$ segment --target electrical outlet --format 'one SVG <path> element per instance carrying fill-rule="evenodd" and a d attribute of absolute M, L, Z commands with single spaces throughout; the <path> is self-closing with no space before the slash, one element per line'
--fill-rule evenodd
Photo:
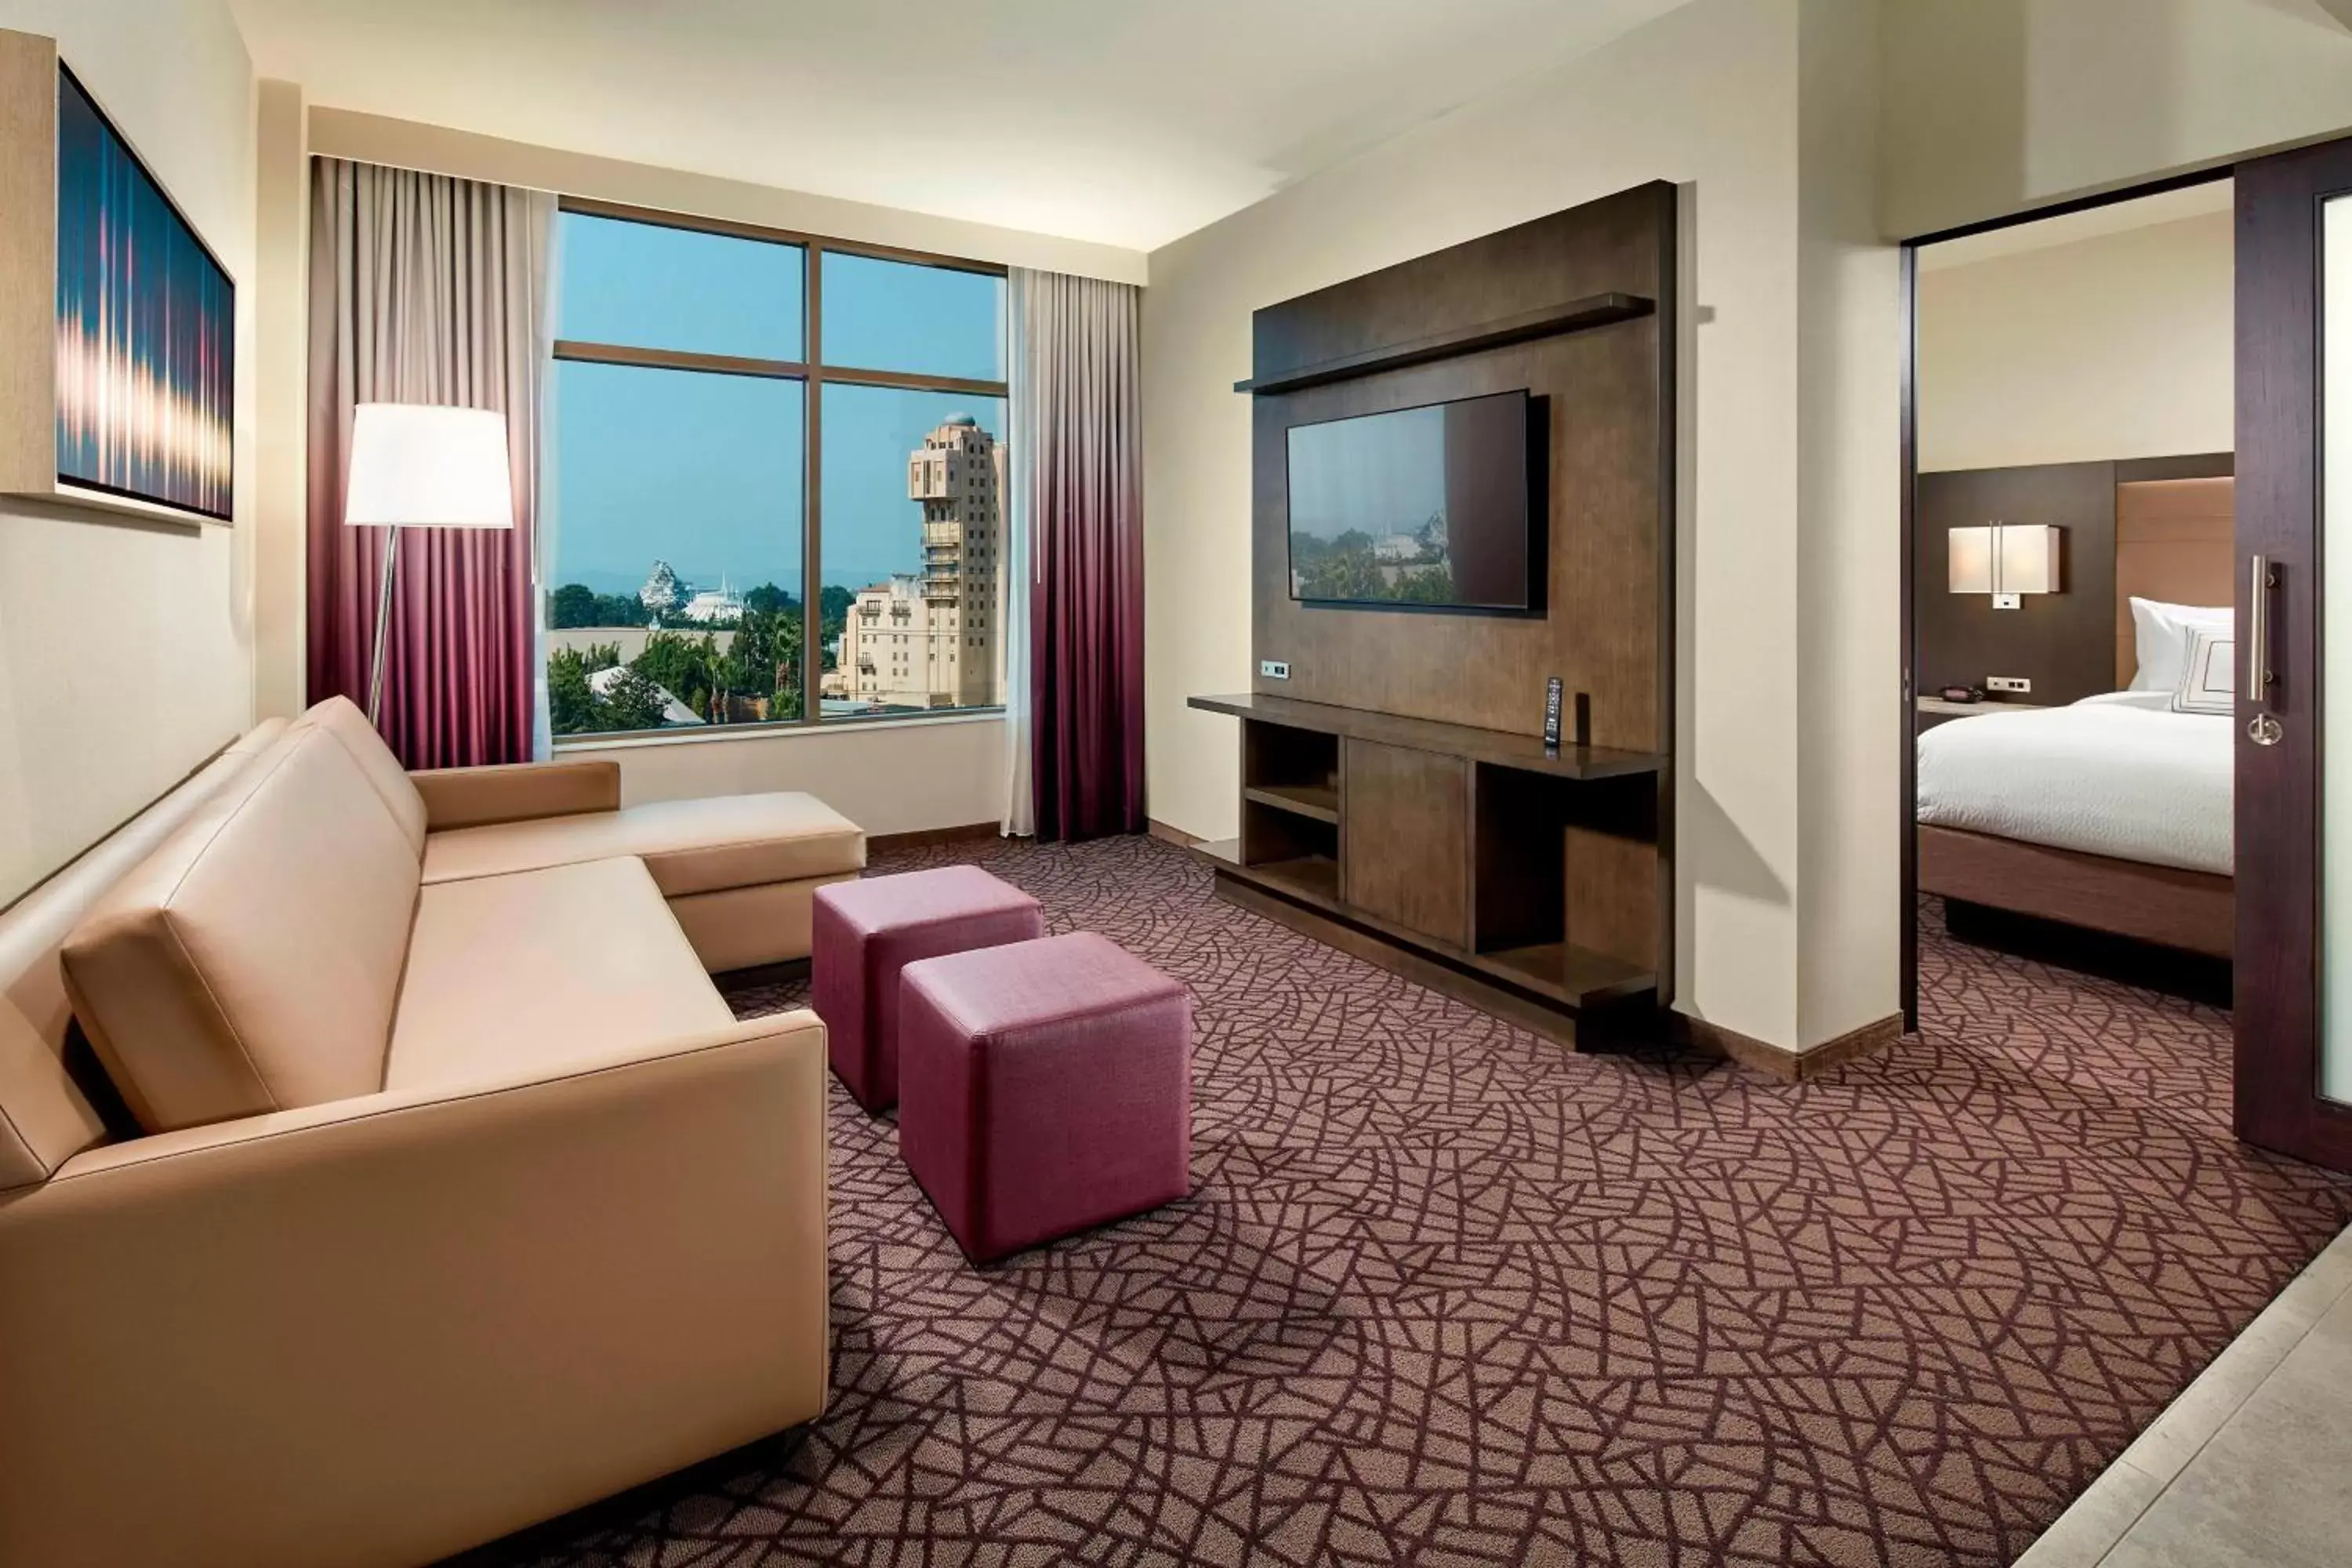
<path fill-rule="evenodd" d="M 1290 674 L 1289 667 L 1286 661 L 1269 659 L 1263 659 L 1260 663 L 1260 673 L 1264 678 L 1287 680 Z"/>
<path fill-rule="evenodd" d="M 2018 694 L 2030 694 L 2032 688 L 2030 679 L 2021 678 L 1989 677 L 1986 681 L 1988 690 Z"/>

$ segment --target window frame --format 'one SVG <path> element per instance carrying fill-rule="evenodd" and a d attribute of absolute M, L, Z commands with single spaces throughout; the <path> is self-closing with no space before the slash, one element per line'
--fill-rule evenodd
<path fill-rule="evenodd" d="M 802 716 L 714 726 L 692 732 L 695 739 L 712 740 L 869 724 L 947 721 L 1003 712 L 1003 704 L 824 719 L 822 712 L 822 388 L 828 384 L 995 398 L 1010 404 L 1009 381 L 973 379 L 827 363 L 822 352 L 823 258 L 829 252 L 1010 279 L 1004 264 L 755 224 L 564 195 L 557 199 L 560 213 L 797 247 L 803 255 L 802 360 L 782 360 L 649 348 L 558 338 L 551 344 L 552 360 L 796 381 L 803 385 Z M 558 748 L 632 743 L 656 737 L 684 737 L 688 730 L 662 729 L 552 736 Z"/>

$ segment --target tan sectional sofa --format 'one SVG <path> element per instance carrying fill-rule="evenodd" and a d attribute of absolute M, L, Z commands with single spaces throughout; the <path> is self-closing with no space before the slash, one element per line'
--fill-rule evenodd
<path fill-rule="evenodd" d="M 788 794 L 620 809 L 615 770 L 597 763 L 405 775 L 357 710 L 339 701 L 260 731 L 0 919 L 0 1563 L 422 1563 L 817 1415 L 827 1369 L 824 1026 L 808 1012 L 737 1024 L 704 971 L 805 954 L 812 889 L 863 865 L 863 835 L 814 799 Z M 140 1126 L 110 1129 L 87 1087 L 117 1090 Z M 77 1015 L 93 1050 L 78 1084 L 68 1035 Z"/>

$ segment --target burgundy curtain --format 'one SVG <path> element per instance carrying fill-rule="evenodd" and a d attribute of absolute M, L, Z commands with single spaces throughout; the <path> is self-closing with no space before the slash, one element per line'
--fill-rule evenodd
<path fill-rule="evenodd" d="M 544 194 L 321 157 L 313 161 L 308 475 L 308 676 L 311 701 L 340 693 L 365 706 L 387 529 L 345 527 L 342 518 L 353 407 L 362 402 L 406 402 L 489 408 L 507 414 L 516 507 L 513 531 L 402 529 L 379 727 L 406 766 L 425 768 L 527 761 L 533 752 L 536 645 L 533 570 L 547 269 L 555 204 Z"/>
<path fill-rule="evenodd" d="M 1072 840 L 1144 830 L 1146 826 L 1143 683 L 1143 613 L 1139 402 L 1137 388 L 1140 293 L 1134 286 L 1023 269 L 1015 271 L 1017 339 L 1013 420 L 1023 458 L 1033 566 L 1030 602 L 1031 778 L 1037 837 Z"/>

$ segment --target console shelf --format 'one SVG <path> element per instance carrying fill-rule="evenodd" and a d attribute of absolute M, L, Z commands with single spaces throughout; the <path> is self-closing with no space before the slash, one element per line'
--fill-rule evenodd
<path fill-rule="evenodd" d="M 1318 785 L 1245 787 L 1244 794 L 1247 801 L 1335 826 L 1339 823 L 1337 790 Z"/>

